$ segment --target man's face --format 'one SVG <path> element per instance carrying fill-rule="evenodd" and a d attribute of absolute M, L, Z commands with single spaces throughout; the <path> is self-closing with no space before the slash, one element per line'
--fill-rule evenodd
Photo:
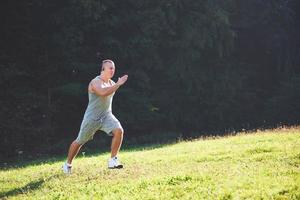
<path fill-rule="evenodd" d="M 115 72 L 115 68 L 114 64 L 110 62 L 106 62 L 106 64 L 105 62 L 103 66 L 104 68 L 103 72 L 107 77 L 111 78 L 113 77 Z"/>

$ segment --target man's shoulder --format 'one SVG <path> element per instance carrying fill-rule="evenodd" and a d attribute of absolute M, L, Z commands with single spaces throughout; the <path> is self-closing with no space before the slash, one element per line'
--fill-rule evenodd
<path fill-rule="evenodd" d="M 91 85 L 93 87 L 99 85 L 103 84 L 102 83 L 102 80 L 100 78 L 96 77 L 91 80 L 89 85 Z"/>
<path fill-rule="evenodd" d="M 101 83 L 102 81 L 101 77 L 100 79 L 99 76 L 97 76 L 91 80 L 91 82 L 96 83 Z"/>

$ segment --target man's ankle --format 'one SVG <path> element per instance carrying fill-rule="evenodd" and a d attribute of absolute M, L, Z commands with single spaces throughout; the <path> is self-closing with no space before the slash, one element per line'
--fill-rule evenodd
<path fill-rule="evenodd" d="M 115 155 L 110 157 L 112 158 L 110 159 L 117 158 L 117 155 Z"/>

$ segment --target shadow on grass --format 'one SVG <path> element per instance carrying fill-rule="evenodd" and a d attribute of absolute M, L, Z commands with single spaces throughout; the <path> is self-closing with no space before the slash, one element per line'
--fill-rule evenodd
<path fill-rule="evenodd" d="M 4 198 L 8 198 L 12 196 L 16 196 L 20 194 L 28 193 L 35 190 L 39 189 L 42 186 L 44 182 L 49 181 L 50 179 L 59 177 L 61 175 L 54 175 L 45 179 L 41 179 L 34 181 L 31 182 L 22 187 L 9 190 L 8 191 L 0 192 L 0 199 Z"/>

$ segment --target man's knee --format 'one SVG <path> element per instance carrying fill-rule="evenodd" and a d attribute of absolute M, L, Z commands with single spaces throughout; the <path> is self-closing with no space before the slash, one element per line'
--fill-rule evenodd
<path fill-rule="evenodd" d="M 73 142 L 75 145 L 82 146 L 86 143 L 92 139 L 90 138 L 76 138 Z"/>
<path fill-rule="evenodd" d="M 113 136 L 119 135 L 117 136 L 123 136 L 124 132 L 124 130 L 120 128 L 117 128 L 112 131 Z"/>
<path fill-rule="evenodd" d="M 79 146 L 83 145 L 81 144 L 75 139 L 72 143 L 71 145 Z"/>

